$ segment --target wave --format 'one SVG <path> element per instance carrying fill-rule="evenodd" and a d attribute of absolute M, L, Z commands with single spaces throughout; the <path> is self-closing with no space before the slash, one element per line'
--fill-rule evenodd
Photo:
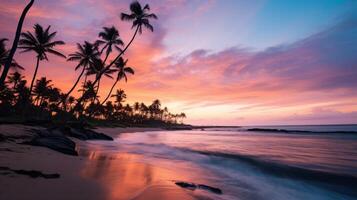
<path fill-rule="evenodd" d="M 357 131 L 314 131 L 300 130 L 296 130 L 278 129 L 260 128 L 251 128 L 249 129 L 245 129 L 246 131 L 259 132 L 270 132 L 287 133 L 313 133 L 311 134 L 315 133 L 332 134 L 357 134 Z"/>
<path fill-rule="evenodd" d="M 311 169 L 303 168 L 295 166 L 264 160 L 260 158 L 252 156 L 236 154 L 224 153 L 220 152 L 204 151 L 188 149 L 181 149 L 182 150 L 187 151 L 213 157 L 218 157 L 236 160 L 249 164 L 265 173 L 271 174 L 279 177 L 286 178 L 300 179 L 301 180 L 314 182 L 339 192 L 350 195 L 357 196 L 357 191 L 354 189 L 357 188 L 357 177 L 352 175 L 328 172 Z"/>

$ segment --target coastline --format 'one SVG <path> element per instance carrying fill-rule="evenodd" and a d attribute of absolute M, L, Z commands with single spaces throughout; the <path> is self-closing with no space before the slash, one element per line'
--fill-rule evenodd
<path fill-rule="evenodd" d="M 12 125 L 0 125 L 0 133 L 3 135 L 11 135 L 15 137 L 9 141 L 4 141 L 0 142 L 0 199 L 156 199 L 160 198 L 169 199 L 202 199 L 191 191 L 177 187 L 172 181 L 186 178 L 186 174 L 163 168 L 159 165 L 155 166 L 139 162 L 134 158 L 138 155 L 121 153 L 115 155 L 115 158 L 101 155 L 95 155 L 95 150 L 85 156 L 81 155 L 77 156 L 66 155 L 47 148 L 41 147 L 18 144 L 18 143 L 31 137 L 29 130 L 33 128 L 42 129 L 42 127 L 38 127 L 10 124 Z M 95 130 L 116 138 L 117 134 L 123 133 L 152 131 L 159 131 L 164 129 L 158 128 L 98 128 Z M 60 176 L 54 178 L 32 177 L 28 174 L 14 173 L 21 170 L 28 172 L 32 170 L 46 175 L 57 174 Z M 86 141 L 70 138 L 81 148 L 86 147 Z M 120 176 L 115 180 L 109 174 L 115 169 L 115 174 Z M 107 159 L 111 161 L 109 166 Z M 148 174 L 147 169 L 152 173 Z M 104 169 L 106 172 L 101 174 Z M 6 170 L 10 169 L 14 171 Z"/>

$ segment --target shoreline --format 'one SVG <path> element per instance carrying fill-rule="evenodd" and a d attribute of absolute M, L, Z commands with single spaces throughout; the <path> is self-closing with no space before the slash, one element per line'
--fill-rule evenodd
<path fill-rule="evenodd" d="M 95 149 L 89 149 L 86 141 L 79 140 L 75 138 L 70 138 L 77 144 L 77 148 L 83 148 L 90 153 L 86 155 L 73 156 L 60 153 L 44 147 L 32 146 L 19 144 L 19 143 L 32 137 L 32 133 L 28 131 L 33 128 L 40 129 L 44 129 L 43 127 L 39 127 L 9 124 L 11 125 L 0 125 L 0 133 L 5 136 L 12 135 L 13 139 L 6 141 L 0 141 L 0 199 L 110 199 L 152 199 L 152 200 L 161 198 L 177 200 L 182 199 L 203 199 L 191 191 L 177 186 L 171 180 L 186 180 L 189 176 L 183 172 L 178 172 L 155 165 L 140 162 L 135 158 L 139 155 L 122 153 L 117 153 L 114 157 L 97 153 Z M 114 138 L 123 133 L 154 131 L 160 131 L 165 130 L 160 128 L 107 128 L 99 127 L 94 130 L 101 132 Z M 111 176 L 111 174 L 120 175 L 114 180 Z M 31 176 L 31 173 L 39 174 L 38 176 Z M 148 170 L 153 173 L 148 176 L 147 171 Z M 112 188 L 113 184 L 120 189 Z M 103 165 L 107 166 L 105 168 L 99 167 Z M 104 141 L 109 143 L 112 141 Z M 16 173 L 20 171 L 24 173 Z"/>

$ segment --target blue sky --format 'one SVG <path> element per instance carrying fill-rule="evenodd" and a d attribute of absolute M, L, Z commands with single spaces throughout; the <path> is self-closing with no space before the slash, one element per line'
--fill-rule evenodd
<path fill-rule="evenodd" d="M 177 17 L 171 19 L 168 24 L 169 31 L 164 43 L 168 46 L 169 53 L 187 54 L 198 48 L 209 49 L 214 52 L 222 50 L 230 47 L 237 46 L 254 50 L 262 50 L 268 47 L 294 42 L 325 29 L 335 24 L 345 16 L 350 14 L 357 10 L 357 1 L 349 0 L 301 0 L 297 1 L 283 0 L 253 0 L 249 1 L 241 0 L 226 0 L 224 1 L 192 1 L 197 2 L 176 13 Z"/>

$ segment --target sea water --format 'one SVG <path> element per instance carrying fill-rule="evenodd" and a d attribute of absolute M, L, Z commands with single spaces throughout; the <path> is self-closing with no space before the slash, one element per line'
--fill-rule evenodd
<path fill-rule="evenodd" d="M 95 145 L 99 151 L 108 153 L 121 152 L 142 155 L 142 162 L 158 165 L 171 170 L 185 169 L 193 173 L 203 171 L 207 174 L 199 180 L 208 185 L 221 188 L 224 194 L 214 196 L 213 199 L 357 199 L 357 126 L 353 125 L 327 126 L 264 126 L 229 128 L 212 128 L 196 130 L 172 131 L 158 131 L 120 134 L 113 143 L 99 142 L 91 142 L 90 145 Z M 196 180 L 181 180 L 193 182 Z"/>

